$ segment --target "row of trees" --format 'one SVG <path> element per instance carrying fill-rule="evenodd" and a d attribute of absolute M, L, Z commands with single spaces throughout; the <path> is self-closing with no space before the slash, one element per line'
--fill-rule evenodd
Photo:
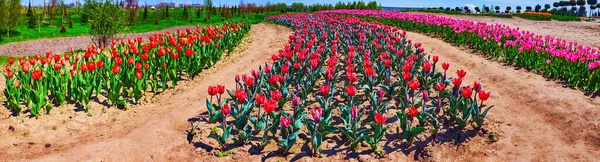
<path fill-rule="evenodd" d="M 565 15 L 574 16 L 587 16 L 585 4 L 589 5 L 590 13 L 589 15 L 593 15 L 592 11 L 600 7 L 600 5 L 597 0 L 572 0 L 568 1 L 561 1 L 553 3 L 552 5 L 548 4 L 542 5 L 538 4 L 534 6 L 525 6 L 525 12 L 549 12 L 553 14 Z M 474 12 L 497 13 L 502 12 L 500 6 L 495 6 L 489 7 L 484 5 L 482 8 L 474 7 Z M 468 12 L 472 12 L 469 7 L 465 6 L 466 7 L 456 7 L 452 9 L 451 7 L 428 8 L 426 9 L 432 10 L 436 10 L 457 11 L 461 12 L 463 11 Z M 512 6 L 506 6 L 504 13 L 510 13 L 512 10 Z M 521 13 L 523 8 L 520 6 L 516 6 L 516 13 Z M 571 8 L 566 8 L 571 5 Z"/>

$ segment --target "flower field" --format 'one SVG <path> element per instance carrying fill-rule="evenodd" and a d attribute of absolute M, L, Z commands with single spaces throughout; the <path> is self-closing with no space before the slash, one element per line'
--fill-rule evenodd
<path fill-rule="evenodd" d="M 242 145 L 257 142 L 264 147 L 272 139 L 276 140 L 277 145 L 284 154 L 289 153 L 298 140 L 310 142 L 310 150 L 300 150 L 310 152 L 314 156 L 319 156 L 324 139 L 334 136 L 341 136 L 353 150 L 360 150 L 361 144 L 367 144 L 371 150 L 379 154 L 383 152 L 380 145 L 382 139 L 396 136 L 409 144 L 422 139 L 436 136 L 440 132 L 448 131 L 442 125 L 449 123 L 453 129 L 463 130 L 470 129 L 480 130 L 484 124 L 484 120 L 488 112 L 493 106 L 484 105 L 491 93 L 483 88 L 478 81 L 471 84 L 462 82 L 462 78 L 468 73 L 464 70 L 449 71 L 450 63 L 438 62 L 438 56 L 428 57 L 419 43 L 410 41 L 405 37 L 406 33 L 394 27 L 363 21 L 357 18 L 337 16 L 330 14 L 297 14 L 268 17 L 267 21 L 288 26 L 295 30 L 284 49 L 271 56 L 272 63 L 267 63 L 247 74 L 235 77 L 236 87 L 225 87 L 221 85 L 209 86 L 207 90 L 211 97 L 206 99 L 208 111 L 208 122 L 221 122 L 220 129 L 214 128 L 209 136 L 220 143 L 223 150 L 227 149 L 229 144 Z M 397 126 L 397 133 L 391 133 L 387 130 L 392 126 Z"/>
<path fill-rule="evenodd" d="M 326 13 L 349 14 L 367 16 L 366 19 L 379 21 L 385 24 L 402 28 L 408 30 L 412 30 L 440 36 L 445 39 L 457 45 L 467 45 L 478 50 L 487 56 L 491 58 L 497 59 L 508 64 L 526 68 L 532 71 L 543 75 L 548 78 L 561 80 L 573 87 L 577 87 L 585 91 L 596 92 L 600 90 L 600 74 L 596 71 L 600 66 L 600 51 L 598 47 L 594 47 L 581 45 L 576 42 L 570 42 L 551 36 L 541 36 L 531 32 L 525 31 L 499 24 L 488 24 L 484 22 L 477 22 L 466 20 L 455 19 L 427 14 L 402 13 L 382 11 L 337 10 L 333 11 L 322 11 Z"/>
<path fill-rule="evenodd" d="M 130 103 L 137 102 L 148 92 L 159 93 L 169 88 L 173 88 L 182 77 L 192 78 L 202 72 L 204 68 L 211 67 L 223 54 L 227 50 L 231 51 L 240 41 L 249 28 L 248 23 L 225 23 L 224 25 L 216 26 L 199 27 L 173 33 L 156 34 L 148 38 L 148 42 L 144 42 L 142 38 L 123 40 L 113 40 L 111 44 L 104 47 L 99 47 L 92 45 L 86 50 L 82 52 L 71 51 L 63 55 L 47 52 L 45 56 L 38 55 L 34 57 L 10 58 L 6 67 L 6 88 L 3 93 L 7 98 L 7 106 L 16 116 L 26 111 L 37 118 L 44 113 L 49 113 L 53 108 L 69 103 L 75 103 L 89 111 L 89 101 L 95 99 L 99 102 L 99 97 L 105 97 L 110 106 L 119 106 L 126 109 Z M 21 109 L 27 107 L 25 111 Z"/>
<path fill-rule="evenodd" d="M 12 161 L 310 161 L 572 161 L 594 161 L 600 154 L 600 136 L 598 126 L 600 100 L 596 96 L 600 87 L 598 83 L 599 49 L 591 46 L 595 40 L 566 41 L 581 38 L 577 33 L 596 29 L 587 22 L 573 22 L 533 21 L 521 19 L 500 19 L 462 16 L 366 10 L 330 10 L 311 13 L 279 13 L 265 18 L 263 24 L 253 19 L 225 20 L 223 24 L 212 26 L 181 27 L 142 38 L 116 39 L 103 46 L 90 45 L 87 49 L 9 59 L 7 65 L 2 65 L 0 108 L 0 158 Z M 568 32 L 573 27 L 577 25 L 587 28 Z M 559 37 L 536 35 L 549 32 Z M 484 23 L 494 21 L 507 25 Z"/>

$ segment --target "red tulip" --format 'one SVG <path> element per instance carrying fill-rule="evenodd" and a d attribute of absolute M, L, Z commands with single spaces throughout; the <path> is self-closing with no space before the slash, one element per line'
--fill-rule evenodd
<path fill-rule="evenodd" d="M 140 62 L 136 62 L 135 65 L 135 70 L 137 71 L 141 71 L 142 67 L 142 66 Z"/>
<path fill-rule="evenodd" d="M 10 65 L 6 65 L 5 68 L 6 71 L 11 71 L 11 69 Z"/>
<path fill-rule="evenodd" d="M 117 75 L 119 73 L 120 69 L 121 68 L 117 65 L 114 65 L 112 68 L 112 70 L 113 74 Z"/>
<path fill-rule="evenodd" d="M 415 117 L 417 116 L 419 112 L 418 109 L 417 110 L 414 106 L 408 109 L 408 115 L 414 118 Z"/>
<path fill-rule="evenodd" d="M 322 109 L 321 107 L 317 107 L 315 108 L 314 108 L 310 110 L 313 120 L 318 123 L 320 122 L 322 114 Z"/>
<path fill-rule="evenodd" d="M 140 58 L 145 61 L 148 60 L 149 56 L 148 54 L 144 53 L 140 55 Z"/>
<path fill-rule="evenodd" d="M 21 67 L 23 72 L 28 73 L 29 71 L 29 66 L 27 65 L 22 65 Z"/>
<path fill-rule="evenodd" d="M 284 128 L 289 128 L 290 126 L 290 118 L 288 117 L 283 117 L 283 115 L 280 119 L 281 126 Z"/>
<path fill-rule="evenodd" d="M 289 66 L 287 65 L 283 65 L 281 68 L 283 73 L 286 73 L 286 75 L 289 71 Z"/>
<path fill-rule="evenodd" d="M 59 69 L 60 71 L 61 65 L 59 64 L 55 64 L 53 65 L 54 69 L 54 70 L 58 71 Z"/>
<path fill-rule="evenodd" d="M 380 114 L 379 112 L 375 112 L 375 119 L 374 117 L 375 123 L 380 125 L 385 124 L 385 123 L 387 119 L 386 115 L 384 114 Z"/>
<path fill-rule="evenodd" d="M 450 64 L 445 62 L 443 64 L 442 62 L 442 66 L 444 70 L 448 70 L 450 66 Z"/>
<path fill-rule="evenodd" d="M 14 62 L 14 57 L 13 59 L 12 57 L 8 59 L 9 66 L 10 64 L 11 66 Z"/>
<path fill-rule="evenodd" d="M 42 75 L 42 74 L 41 70 L 37 69 L 33 71 L 31 75 L 33 79 L 33 80 L 37 81 L 37 80 L 41 79 Z"/>
<path fill-rule="evenodd" d="M 374 69 L 369 67 L 370 68 L 366 68 L 365 70 L 365 74 L 368 76 L 374 76 L 375 72 L 375 70 Z"/>
<path fill-rule="evenodd" d="M 384 61 L 384 66 L 388 67 L 391 66 L 392 62 L 391 60 L 387 59 L 385 60 Z"/>
<path fill-rule="evenodd" d="M 353 83 L 357 81 L 358 79 L 356 75 L 352 74 L 348 75 L 347 74 L 347 78 L 350 83 Z"/>
<path fill-rule="evenodd" d="M 148 70 L 149 68 L 149 64 L 147 63 L 144 64 L 144 69 Z"/>
<path fill-rule="evenodd" d="M 96 64 L 96 66 L 98 69 L 103 68 L 104 62 L 105 61 L 99 60 Z"/>
<path fill-rule="evenodd" d="M 11 71 L 7 71 L 7 78 L 11 79 L 13 76 L 12 72 Z"/>
<path fill-rule="evenodd" d="M 279 90 L 275 90 L 271 92 L 271 99 L 277 101 L 278 101 L 282 98 L 282 94 Z"/>
<path fill-rule="evenodd" d="M 278 104 L 277 106 L 277 101 L 273 100 L 269 100 L 263 103 L 263 110 L 264 108 L 265 112 L 270 113 L 274 111 L 277 108 Z"/>
<path fill-rule="evenodd" d="M 407 81 L 411 80 L 412 76 L 413 75 L 409 72 L 402 72 L 402 78 L 406 81 Z"/>
<path fill-rule="evenodd" d="M 453 77 L 452 82 L 455 86 L 460 87 L 461 83 L 462 83 L 462 79 L 460 78 L 454 78 Z"/>
<path fill-rule="evenodd" d="M 216 86 L 209 86 L 208 89 L 208 94 L 211 96 L 215 96 L 216 95 L 218 90 L 217 90 Z"/>
<path fill-rule="evenodd" d="M 80 65 L 80 69 L 82 73 L 83 73 L 87 72 L 88 68 L 87 70 L 87 65 L 83 63 L 83 64 Z"/>
<path fill-rule="evenodd" d="M 441 82 L 435 86 L 435 89 L 440 92 L 444 90 L 446 87 L 446 85 L 442 82 Z"/>
<path fill-rule="evenodd" d="M 134 63 L 134 60 L 131 56 L 130 58 L 128 58 L 127 62 L 130 66 L 131 65 Z"/>
<path fill-rule="evenodd" d="M 137 71 L 135 72 L 135 76 L 137 79 L 141 79 L 143 77 L 143 73 L 141 71 Z"/>
<path fill-rule="evenodd" d="M 225 87 L 222 85 L 218 85 L 216 86 L 217 88 L 217 93 L 219 94 L 223 94 L 225 91 Z"/>
<path fill-rule="evenodd" d="M 472 90 L 471 88 L 467 86 L 468 87 L 464 87 L 461 89 L 461 93 L 464 98 L 470 98 L 472 94 Z"/>
<path fill-rule="evenodd" d="M 33 59 L 33 58 L 29 60 L 29 62 L 31 65 L 35 65 L 36 61 L 36 59 Z"/>
<path fill-rule="evenodd" d="M 321 85 L 320 88 L 321 95 L 326 96 L 328 95 L 330 91 L 330 87 L 327 85 Z"/>
<path fill-rule="evenodd" d="M 171 53 L 171 57 L 175 59 L 176 59 L 180 56 L 179 55 L 178 53 L 174 51 L 174 52 Z"/>
<path fill-rule="evenodd" d="M 480 100 L 484 101 L 488 99 L 491 93 L 492 92 L 481 90 L 479 92 L 479 96 Z"/>
<path fill-rule="evenodd" d="M 358 115 L 358 111 L 356 106 L 354 106 L 351 108 L 351 112 L 349 113 L 351 113 L 351 117 L 354 118 L 356 118 Z"/>
<path fill-rule="evenodd" d="M 89 62 L 88 65 L 88 67 L 87 67 L 90 72 L 94 70 L 95 70 L 95 63 L 93 62 Z"/>
<path fill-rule="evenodd" d="M 166 54 L 164 48 L 160 48 L 158 51 L 158 55 L 160 56 L 164 56 Z"/>
<path fill-rule="evenodd" d="M 423 68 L 426 72 L 430 72 L 430 71 L 432 67 L 431 63 L 427 62 L 426 62 L 424 63 L 423 64 Z"/>
<path fill-rule="evenodd" d="M 415 90 L 417 90 L 420 86 L 420 82 L 419 84 L 418 80 L 410 80 L 408 84 L 410 89 L 414 91 Z"/>
<path fill-rule="evenodd" d="M 437 63 L 439 59 L 439 57 L 437 56 L 433 56 L 432 60 L 433 60 L 434 63 Z"/>
<path fill-rule="evenodd" d="M 185 52 L 188 57 L 189 57 L 193 56 L 194 52 L 192 49 L 187 49 Z"/>
<path fill-rule="evenodd" d="M 245 77 L 245 79 L 243 79 L 243 80 L 247 86 L 251 86 L 250 87 L 254 85 L 254 81 L 255 81 L 253 77 Z"/>
<path fill-rule="evenodd" d="M 473 88 L 476 92 L 479 92 L 481 88 L 481 83 L 476 81 L 474 81 Z"/>
<path fill-rule="evenodd" d="M 121 57 L 117 57 L 116 59 L 115 57 L 115 63 L 118 65 L 122 65 L 122 61 L 123 61 Z"/>
<path fill-rule="evenodd" d="M 460 78 L 464 78 L 466 75 L 466 71 L 462 70 L 457 70 L 456 74 L 457 72 L 457 74 Z"/>
<path fill-rule="evenodd" d="M 351 97 L 352 97 L 356 95 L 356 88 L 354 86 L 350 85 L 351 86 L 348 86 L 345 88 L 346 92 L 350 98 Z"/>
<path fill-rule="evenodd" d="M 229 115 L 231 110 L 229 105 L 227 104 L 223 105 L 220 109 L 221 109 L 221 114 L 222 112 L 223 116 L 227 116 Z"/>
<path fill-rule="evenodd" d="M 236 89 L 234 93 L 234 95 L 238 101 L 238 102 L 242 103 L 246 102 L 247 96 L 246 92 L 244 90 L 240 89 Z"/>
<path fill-rule="evenodd" d="M 254 97 L 255 101 L 256 101 L 257 105 L 261 105 L 261 104 L 265 103 L 266 97 L 264 97 L 264 96 L 260 94 L 256 94 Z"/>

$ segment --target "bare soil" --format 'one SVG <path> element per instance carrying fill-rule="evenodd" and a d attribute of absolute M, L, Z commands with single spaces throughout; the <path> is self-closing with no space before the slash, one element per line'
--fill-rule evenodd
<path fill-rule="evenodd" d="M 529 31 L 542 36 L 551 35 L 569 41 L 577 42 L 580 44 L 600 48 L 600 23 L 594 22 L 578 21 L 536 21 L 524 19 L 517 17 L 509 18 L 499 18 L 484 16 L 468 16 L 458 15 L 438 14 L 440 15 L 453 18 L 471 20 L 496 24 L 503 24 L 515 28 L 520 28 L 518 29 Z"/>
<path fill-rule="evenodd" d="M 75 37 L 70 37 L 48 38 L 18 42 L 14 42 L 0 45 L 0 55 L 9 56 L 29 56 L 39 54 L 44 54 L 48 51 L 55 53 L 61 53 L 69 51 L 70 48 L 77 49 L 87 49 L 87 47 L 93 43 L 90 36 L 73 36 Z M 141 37 L 147 40 L 149 36 L 150 36 L 156 33 L 173 32 L 180 30 L 184 30 L 187 28 L 195 28 L 195 26 L 181 26 L 179 27 L 173 27 L 151 32 L 139 33 L 118 34 L 115 38 L 123 38 L 125 39 Z"/>
<path fill-rule="evenodd" d="M 178 88 L 159 95 L 143 104 L 135 106 L 126 111 L 99 106 L 93 108 L 91 118 L 69 106 L 57 108 L 50 114 L 37 119 L 22 116 L 12 117 L 6 109 L 0 109 L 0 116 L 8 116 L 0 121 L 0 158 L 13 161 L 224 161 L 387 161 L 400 159 L 407 161 L 592 161 L 600 157 L 600 109 L 600 102 L 597 98 L 555 82 L 546 80 L 542 76 L 501 64 L 452 46 L 437 39 L 410 32 L 408 38 L 417 42 L 422 42 L 426 52 L 440 56 L 440 62 L 451 62 L 449 75 L 453 75 L 456 70 L 465 69 L 467 73 L 464 83 L 471 83 L 476 80 L 483 82 L 483 88 L 493 93 L 487 104 L 497 105 L 490 112 L 484 127 L 488 134 L 496 134 L 499 141 L 491 142 L 489 137 L 470 132 L 465 133 L 466 137 L 462 143 L 446 142 L 425 148 L 406 147 L 397 141 L 384 141 L 380 143 L 387 152 L 382 156 L 376 156 L 372 152 L 364 151 L 357 155 L 351 154 L 340 139 L 333 137 L 323 144 L 324 158 L 312 158 L 304 151 L 286 156 L 276 152 L 276 145 L 271 144 L 261 152 L 251 145 L 237 146 L 230 151 L 234 154 L 220 158 L 214 155 L 219 146 L 213 139 L 206 138 L 211 128 L 217 124 L 201 123 L 198 136 L 192 144 L 188 144 L 186 131 L 189 127 L 188 120 L 196 120 L 198 116 L 206 113 L 205 100 L 207 86 L 217 84 L 233 87 L 235 74 L 246 73 L 269 60 L 269 56 L 284 46 L 291 31 L 285 27 L 268 24 L 259 24 L 254 26 L 244 44 L 230 56 L 221 61 L 217 67 L 203 73 L 201 78 L 191 81 L 184 81 L 179 84 Z M 296 145 L 294 150 L 301 150 Z M 107 113 L 102 112 L 103 107 Z"/>

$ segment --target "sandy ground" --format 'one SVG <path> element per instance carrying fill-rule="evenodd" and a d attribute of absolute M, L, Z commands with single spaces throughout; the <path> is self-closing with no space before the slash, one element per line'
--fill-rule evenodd
<path fill-rule="evenodd" d="M 514 17 L 512 19 L 488 17 L 486 16 L 468 16 L 456 15 L 438 14 L 445 16 L 455 18 L 471 20 L 483 22 L 492 23 L 504 24 L 514 28 L 521 28 L 519 29 L 530 31 L 539 35 L 545 36 L 546 35 L 552 35 L 564 39 L 568 41 L 572 41 L 577 42 L 581 44 L 600 48 L 600 23 L 594 22 L 585 22 L 587 21 L 576 22 L 548 21 L 535 21 Z"/>
<path fill-rule="evenodd" d="M 72 37 L 48 38 L 27 41 L 21 42 L 16 42 L 0 45 L 0 55 L 11 56 L 26 56 L 40 54 L 44 54 L 48 51 L 55 53 L 62 53 L 67 51 L 71 48 L 78 49 L 87 49 L 88 46 L 92 44 L 90 36 L 76 36 Z M 143 37 L 147 41 L 148 37 L 156 33 L 170 32 L 174 32 L 178 30 L 184 30 L 187 28 L 195 28 L 195 26 L 182 26 L 176 27 L 168 28 L 156 31 L 143 33 L 138 33 L 118 34 L 115 38 L 132 38 Z"/>
<path fill-rule="evenodd" d="M 482 82 L 485 90 L 489 90 L 493 93 L 488 103 L 497 106 L 491 110 L 485 127 L 498 134 L 499 142 L 490 143 L 487 137 L 475 136 L 464 143 L 457 145 L 448 142 L 430 147 L 431 159 L 420 159 L 420 150 L 402 149 L 387 154 L 380 159 L 376 159 L 372 154 L 367 153 L 354 158 L 348 158 L 343 148 L 331 148 L 326 143 L 323 151 L 327 157 L 318 159 L 310 158 L 305 152 L 283 157 L 269 153 L 250 154 L 253 148 L 249 147 L 233 148 L 233 155 L 220 158 L 213 155 L 211 151 L 219 147 L 217 143 L 205 136 L 214 124 L 201 125 L 200 131 L 201 143 L 187 144 L 185 130 L 189 128 L 189 121 L 206 111 L 204 103 L 207 86 L 219 83 L 229 87 L 234 87 L 233 77 L 237 74 L 246 73 L 260 65 L 285 44 L 290 30 L 280 26 L 260 24 L 254 26 L 239 53 L 234 54 L 206 73 L 199 79 L 181 82 L 179 88 L 164 93 L 147 103 L 134 107 L 127 111 L 108 108 L 104 114 L 99 107 L 92 110 L 94 116 L 88 117 L 82 112 L 74 112 L 72 107 L 59 108 L 50 115 L 45 115 L 40 119 L 17 117 L 9 117 L 0 120 L 0 158 L 12 161 L 205 161 L 337 161 L 343 160 L 354 161 L 426 160 L 446 161 L 593 161 L 600 157 L 600 136 L 599 132 L 600 116 L 600 101 L 577 90 L 565 88 L 553 81 L 549 81 L 538 75 L 522 70 L 517 70 L 469 53 L 436 39 L 409 32 L 408 38 L 422 43 L 427 52 L 440 56 L 440 62 L 451 62 L 450 71 L 461 69 L 467 70 L 466 83 L 471 83 L 475 80 Z M 9 116 L 4 108 L 0 116 Z"/>

